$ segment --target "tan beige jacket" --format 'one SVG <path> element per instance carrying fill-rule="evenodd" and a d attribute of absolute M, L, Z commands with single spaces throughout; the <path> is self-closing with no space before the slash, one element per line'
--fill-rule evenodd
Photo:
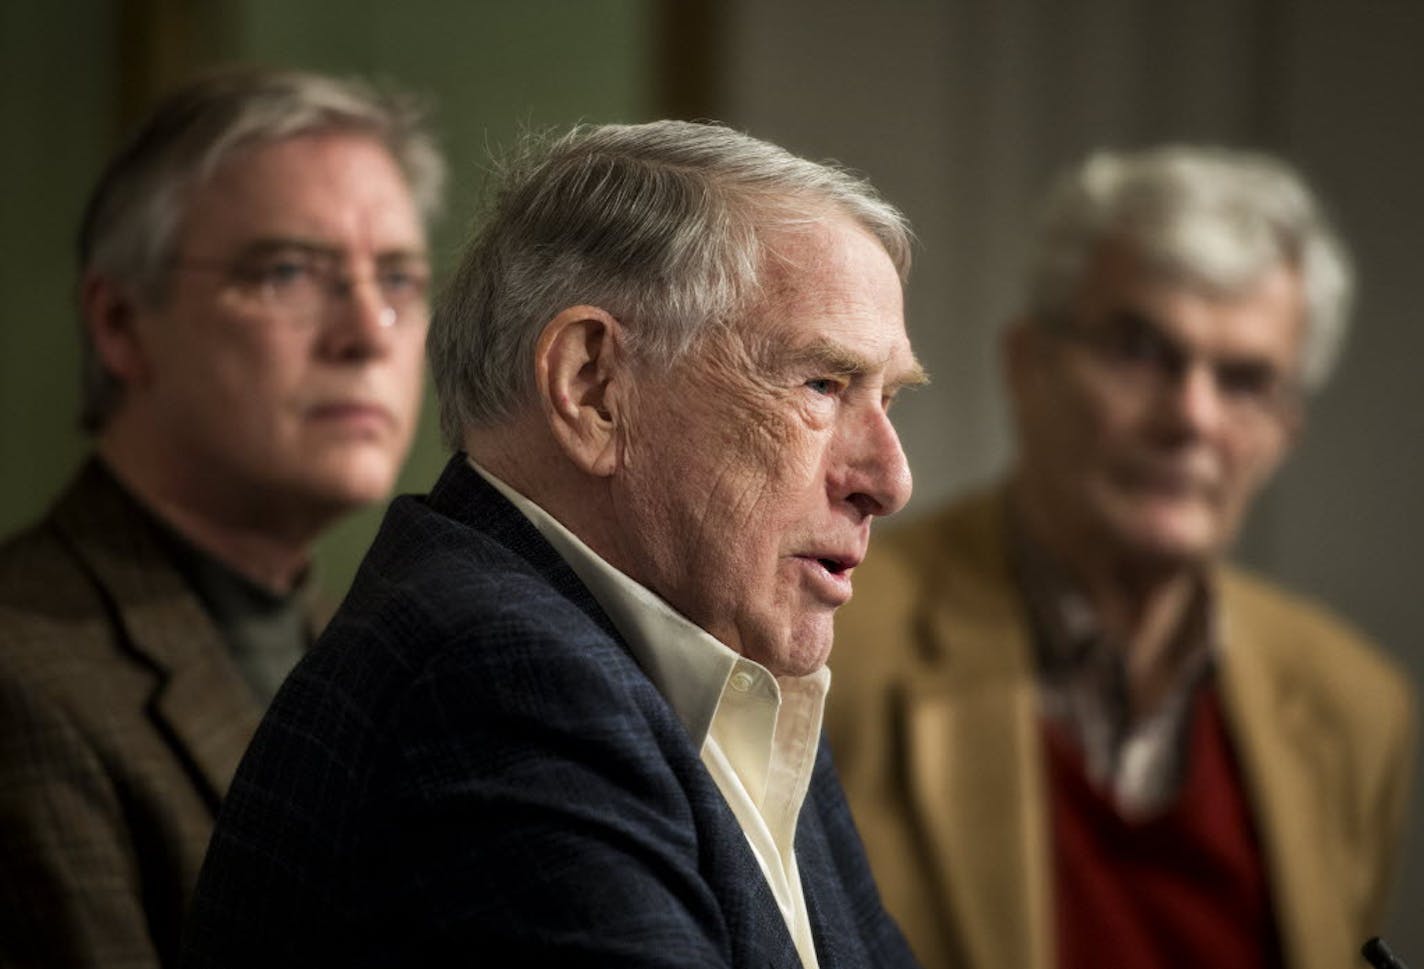
<path fill-rule="evenodd" d="M 887 907 L 897 918 L 927 969 L 1053 969 L 1054 955 L 1050 836 L 1029 637 L 1023 603 L 1011 579 L 1005 546 L 1003 494 L 1000 490 L 956 503 L 930 519 L 874 537 L 869 558 L 855 573 L 855 597 L 838 618 L 827 726 L 841 775 Z M 1223 640 L 1219 664 L 1222 701 L 1257 817 L 1288 964 L 1292 969 L 1344 969 L 1358 965 L 1358 946 L 1379 927 L 1404 819 L 1414 738 L 1414 701 L 1404 678 L 1379 652 L 1326 612 L 1235 569 L 1223 568 L 1217 576 Z"/>

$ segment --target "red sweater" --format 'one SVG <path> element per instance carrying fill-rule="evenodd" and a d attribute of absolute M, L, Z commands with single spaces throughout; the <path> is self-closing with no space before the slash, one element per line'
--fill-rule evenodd
<path fill-rule="evenodd" d="M 1282 963 L 1262 854 L 1214 685 L 1209 682 L 1198 689 L 1191 717 L 1186 773 L 1176 801 L 1162 813 L 1139 821 L 1122 818 L 1110 799 L 1090 785 L 1077 747 L 1051 726 L 1045 727 L 1050 783 L 1059 969 L 1278 969 Z"/>

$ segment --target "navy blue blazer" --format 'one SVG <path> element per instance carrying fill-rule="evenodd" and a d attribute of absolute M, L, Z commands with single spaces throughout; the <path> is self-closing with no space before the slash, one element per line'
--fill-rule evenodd
<path fill-rule="evenodd" d="M 395 500 L 345 602 L 320 641 L 282 687 L 236 774 L 205 861 L 186 938 L 185 967 L 509 965 L 627 967 L 798 967 L 799 959 L 776 902 L 734 817 L 681 723 L 581 582 L 530 523 L 456 454 L 429 497 Z M 796 836 L 796 851 L 820 964 L 825 968 L 915 965 L 901 934 L 881 905 L 824 741 Z"/>

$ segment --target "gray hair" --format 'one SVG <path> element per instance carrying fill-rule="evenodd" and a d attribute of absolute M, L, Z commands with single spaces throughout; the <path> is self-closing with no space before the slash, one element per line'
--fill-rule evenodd
<path fill-rule="evenodd" d="M 162 299 L 186 203 L 192 192 L 238 151 L 308 134 L 332 132 L 368 135 L 382 144 L 400 168 L 427 223 L 439 213 L 444 185 L 445 163 L 426 124 L 424 109 L 407 95 L 377 89 L 361 81 L 293 71 L 242 69 L 214 73 L 177 91 L 162 101 L 102 174 L 86 206 L 79 235 L 80 273 L 100 275 L 132 289 L 136 297 L 155 302 Z M 102 366 L 86 327 L 82 327 L 82 426 L 89 431 L 101 430 L 117 403 L 122 386 Z"/>
<path fill-rule="evenodd" d="M 1049 196 L 1043 213 L 1030 280 L 1031 313 L 1042 322 L 1062 318 L 1068 311 L 1099 244 L 1109 239 L 1124 240 L 1153 268 L 1185 283 L 1221 293 L 1238 292 L 1280 264 L 1298 270 L 1303 283 L 1307 314 L 1301 378 L 1307 389 L 1318 389 L 1328 379 L 1343 343 L 1352 295 L 1352 273 L 1347 252 L 1302 178 L 1283 161 L 1265 154 L 1206 147 L 1168 146 L 1135 153 L 1098 152 L 1062 177 Z"/>
<path fill-rule="evenodd" d="M 562 310 L 578 304 L 596 305 L 619 320 L 627 335 L 629 352 L 642 362 L 669 364 L 717 328 L 745 320 L 761 292 L 763 269 L 782 233 L 804 231 L 827 217 L 847 216 L 881 242 L 904 281 L 910 265 L 911 236 L 905 218 L 861 178 L 834 165 L 801 159 L 778 147 L 720 125 L 665 121 L 636 125 L 579 126 L 561 137 L 530 136 L 498 171 L 488 211 L 433 317 L 427 348 L 446 441 L 458 449 L 464 428 L 486 426 L 512 416 L 533 400 L 533 352 L 542 328 Z"/>

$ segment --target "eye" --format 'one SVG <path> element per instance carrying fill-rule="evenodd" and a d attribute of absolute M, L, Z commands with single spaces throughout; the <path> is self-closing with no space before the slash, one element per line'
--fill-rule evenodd
<path fill-rule="evenodd" d="M 297 255 L 282 255 L 265 258 L 243 268 L 239 275 L 247 282 L 270 292 L 282 292 L 315 283 L 319 270 L 312 259 Z"/>
<path fill-rule="evenodd" d="M 840 381 L 833 378 L 813 378 L 806 381 L 805 386 L 817 394 L 823 396 L 833 396 L 838 393 L 843 385 Z"/>
<path fill-rule="evenodd" d="M 1172 349 L 1158 334 L 1148 327 L 1128 324 L 1114 328 L 1104 335 L 1103 347 L 1110 357 L 1124 364 L 1155 364 L 1169 360 L 1173 356 Z"/>
<path fill-rule="evenodd" d="M 423 300 L 427 294 L 429 283 L 428 273 L 416 267 L 410 266 L 400 266 L 382 269 L 378 278 L 380 290 L 392 303 L 414 303 Z"/>
<path fill-rule="evenodd" d="M 1216 368 L 1216 380 L 1219 388 L 1223 394 L 1240 399 L 1265 399 L 1272 396 L 1279 381 L 1276 371 L 1268 364 L 1256 362 L 1243 361 L 1241 362 L 1220 362 Z"/>

